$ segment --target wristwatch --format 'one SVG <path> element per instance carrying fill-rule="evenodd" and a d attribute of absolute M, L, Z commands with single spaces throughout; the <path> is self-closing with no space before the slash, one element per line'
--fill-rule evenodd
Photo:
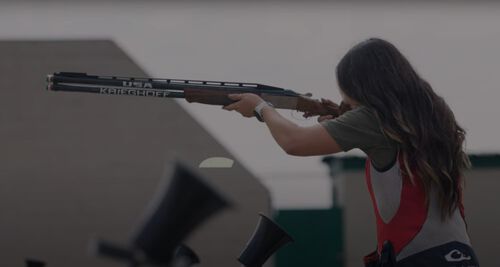
<path fill-rule="evenodd" d="M 266 106 L 275 107 L 272 104 L 272 103 L 266 101 L 262 101 L 255 107 L 254 112 L 254 114 L 257 119 L 262 122 L 264 122 L 262 113 L 262 109 Z"/>

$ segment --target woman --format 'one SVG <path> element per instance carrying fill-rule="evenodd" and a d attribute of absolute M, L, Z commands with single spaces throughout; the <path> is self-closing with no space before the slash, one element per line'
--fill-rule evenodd
<path fill-rule="evenodd" d="M 255 111 L 262 116 L 273 137 L 286 153 L 297 156 L 325 155 L 358 148 L 367 154 L 366 171 L 366 180 L 373 204 L 377 223 L 377 250 L 365 258 L 366 266 L 479 266 L 467 233 L 462 202 L 463 172 L 470 164 L 463 150 L 465 132 L 457 123 L 452 112 L 443 99 L 435 93 L 429 84 L 418 75 L 404 56 L 389 42 L 379 39 L 369 39 L 353 47 L 340 61 L 336 70 L 337 79 L 343 101 L 352 108 L 338 117 L 324 116 L 317 118 L 320 123 L 311 127 L 300 127 L 284 118 L 258 96 L 253 94 L 234 94 L 229 97 L 237 101 L 223 108 L 237 111 L 246 117 L 252 117 Z M 331 101 L 321 100 L 326 105 L 333 105 Z"/>

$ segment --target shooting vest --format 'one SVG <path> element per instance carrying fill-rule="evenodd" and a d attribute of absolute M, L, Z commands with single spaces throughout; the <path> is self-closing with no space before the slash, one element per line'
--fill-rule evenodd
<path fill-rule="evenodd" d="M 414 185 L 408 176 L 402 171 L 403 161 L 399 154 L 398 158 L 391 168 L 385 171 L 378 171 L 372 166 L 369 157 L 366 162 L 366 181 L 374 209 L 377 226 L 377 250 L 380 255 L 384 241 L 390 241 L 393 246 L 397 261 L 431 248 L 455 241 L 470 246 L 470 241 L 467 233 L 463 207 L 461 199 L 458 207 L 450 218 L 442 222 L 438 201 L 437 192 L 431 189 L 429 200 L 429 205 L 426 205 L 424 188 L 421 179 L 414 173 Z"/>

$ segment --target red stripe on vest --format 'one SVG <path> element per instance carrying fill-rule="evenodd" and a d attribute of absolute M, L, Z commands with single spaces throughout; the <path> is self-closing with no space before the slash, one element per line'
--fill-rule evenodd
<path fill-rule="evenodd" d="M 418 176 L 414 175 L 415 185 L 412 184 L 410 178 L 401 171 L 403 181 L 399 208 L 394 216 L 388 223 L 384 223 L 379 213 L 371 182 L 370 165 L 369 157 L 366 161 L 365 171 L 366 173 L 366 181 L 371 198 L 375 213 L 377 228 L 377 249 L 380 254 L 384 241 L 389 241 L 393 244 L 396 255 L 419 233 L 427 218 L 427 213 L 428 209 L 425 203 L 425 193 L 423 184 Z M 401 158 L 399 158 L 400 166 L 403 166 Z"/>

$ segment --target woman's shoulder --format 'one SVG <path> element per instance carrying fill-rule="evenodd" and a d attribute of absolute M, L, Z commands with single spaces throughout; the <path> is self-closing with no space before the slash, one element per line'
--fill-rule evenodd
<path fill-rule="evenodd" d="M 384 140 L 385 138 L 377 119 L 373 112 L 368 108 L 364 106 L 358 106 L 334 119 L 322 121 L 321 123 L 341 147 L 345 148 L 344 152 L 353 148 L 363 148 L 370 144 L 370 145 Z"/>
<path fill-rule="evenodd" d="M 374 111 L 368 107 L 364 106 L 358 106 L 334 119 L 321 122 L 323 125 L 345 152 L 354 148 L 358 148 L 365 152 L 372 160 L 376 167 L 385 167 L 392 163 L 397 151 L 397 144 L 385 135 Z"/>
<path fill-rule="evenodd" d="M 379 131 L 380 127 L 379 122 L 376 116 L 374 111 L 368 107 L 360 105 L 361 106 L 357 106 L 338 117 L 335 120 L 340 123 L 365 130 L 372 130 Z"/>

